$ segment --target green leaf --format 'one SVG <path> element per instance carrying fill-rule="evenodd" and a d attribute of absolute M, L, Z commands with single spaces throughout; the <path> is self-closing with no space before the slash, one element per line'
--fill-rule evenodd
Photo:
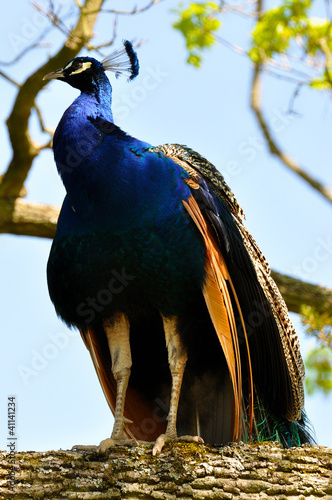
<path fill-rule="evenodd" d="M 331 90 L 332 88 L 332 82 L 327 80 L 326 79 L 322 77 L 323 78 L 314 79 L 311 81 L 309 86 L 317 90 L 325 91 L 327 90 Z"/>
<path fill-rule="evenodd" d="M 191 53 L 186 61 L 190 64 L 198 68 L 202 65 L 201 64 L 202 58 L 200 56 L 193 53 Z"/>
<path fill-rule="evenodd" d="M 312 0 L 279 0 L 279 5 L 267 10 L 256 23 L 251 34 L 251 42 L 247 54 L 255 64 L 269 64 L 276 72 L 281 71 L 294 72 L 294 77 L 314 89 L 327 91 L 332 89 L 332 24 L 329 19 L 320 18 L 311 16 L 311 8 Z M 214 2 L 191 2 L 185 6 L 181 5 L 175 12 L 178 17 L 172 27 L 181 32 L 184 37 L 188 54 L 187 62 L 195 67 L 200 68 L 203 58 L 203 53 L 216 43 L 216 33 L 221 25 L 219 18 L 223 12 L 220 5 Z"/>
<path fill-rule="evenodd" d="M 322 314 L 317 312 L 313 306 L 302 305 L 300 311 L 300 316 L 302 324 L 306 333 L 310 336 L 314 337 L 319 343 L 323 347 L 328 347 L 332 350 L 332 316 L 328 312 Z"/>
<path fill-rule="evenodd" d="M 316 392 L 320 391 L 327 395 L 332 391 L 332 351 L 326 347 L 318 348 L 311 350 L 306 360 L 306 386 L 308 394 L 312 394 Z"/>
<path fill-rule="evenodd" d="M 281 54 L 286 53 L 289 48 L 292 41 L 307 28 L 308 12 L 311 4 L 310 0 L 286 0 L 283 4 L 278 7 L 268 10 L 257 23 L 252 33 L 252 46 L 248 54 L 254 62 L 264 62 L 266 59 L 271 58 L 276 54 Z"/>
<path fill-rule="evenodd" d="M 306 387 L 309 395 L 321 390 L 325 395 L 332 391 L 332 348 L 332 317 L 329 313 L 320 314 L 311 306 L 303 305 L 301 308 L 301 321 L 307 335 L 315 337 L 319 346 L 311 350 L 305 361 L 306 371 Z"/>
<path fill-rule="evenodd" d="M 189 54 L 187 62 L 199 68 L 202 58 L 199 53 L 212 46 L 215 42 L 214 34 L 221 26 L 220 20 L 214 18 L 219 11 L 218 5 L 212 2 L 203 2 L 201 3 L 190 3 L 190 6 L 185 10 L 178 10 L 174 11 L 178 15 L 178 19 L 173 25 L 173 27 L 181 32 L 185 39 L 187 49 Z"/>

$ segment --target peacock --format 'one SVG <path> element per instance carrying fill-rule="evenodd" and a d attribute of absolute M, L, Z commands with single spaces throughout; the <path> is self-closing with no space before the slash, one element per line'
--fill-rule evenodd
<path fill-rule="evenodd" d="M 114 417 L 113 433 L 96 447 L 101 452 L 114 445 L 154 441 L 153 454 L 159 454 L 166 442 L 176 440 L 222 444 L 232 441 L 277 440 L 284 446 L 299 445 L 311 439 L 304 413 L 304 368 L 297 335 L 290 320 L 285 302 L 270 274 L 268 263 L 243 223 L 244 213 L 220 172 L 202 156 L 186 146 L 175 144 L 155 146 L 128 135 L 114 123 L 112 111 L 112 88 L 105 72 L 109 70 L 133 80 L 140 72 L 137 55 L 129 41 L 124 41 L 124 47 L 100 62 L 91 57 L 75 57 L 62 68 L 45 76 L 46 80 L 58 79 L 79 90 L 80 94 L 64 113 L 54 134 L 53 147 L 56 166 L 66 190 L 47 266 L 49 294 L 57 313 L 67 325 L 78 329 L 90 354 L 106 399 Z"/>

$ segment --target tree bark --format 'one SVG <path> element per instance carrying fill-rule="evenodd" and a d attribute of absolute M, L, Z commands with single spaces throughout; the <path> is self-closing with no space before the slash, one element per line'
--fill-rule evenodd
<path fill-rule="evenodd" d="M 151 446 L 128 447 L 114 448 L 104 454 L 93 452 L 54 451 L 44 452 L 22 452 L 11 455 L 7 452 L 0 454 L 0 499 L 102 499 L 147 499 L 174 500 L 179 498 L 186 500 L 231 499 L 235 498 L 250 500 L 275 498 L 291 500 L 299 499 L 332 498 L 332 450 L 319 446 L 306 445 L 298 448 L 284 449 L 276 443 L 245 444 L 235 443 L 219 448 L 193 444 L 176 443 L 167 445 L 163 453 L 157 457 L 152 457 Z M 11 475 L 15 482 L 12 490 L 9 481 Z"/>

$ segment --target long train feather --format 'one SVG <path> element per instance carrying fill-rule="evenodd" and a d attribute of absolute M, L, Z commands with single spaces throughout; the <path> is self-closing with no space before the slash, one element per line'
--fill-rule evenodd
<path fill-rule="evenodd" d="M 242 392 L 241 359 L 237 331 L 232 303 L 226 281 L 229 281 L 241 318 L 242 325 L 245 332 L 245 327 L 239 303 L 224 260 L 217 246 L 214 241 L 204 218 L 194 198 L 191 196 L 187 202 L 183 201 L 185 207 L 203 236 L 207 252 L 206 269 L 206 278 L 203 293 L 209 312 L 225 356 L 232 382 L 234 395 L 234 421 L 233 440 L 239 439 L 241 418 Z M 249 433 L 251 433 L 253 414 L 253 384 L 250 355 L 248 341 L 245 333 L 248 357 L 248 362 L 250 402 L 250 428 Z"/>

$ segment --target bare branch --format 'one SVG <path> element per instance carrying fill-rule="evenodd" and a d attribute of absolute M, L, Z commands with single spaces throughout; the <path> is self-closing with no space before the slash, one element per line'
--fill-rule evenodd
<path fill-rule="evenodd" d="M 215 39 L 225 46 L 229 49 L 238 54 L 247 56 L 247 51 L 241 47 L 237 45 L 232 43 L 221 37 L 215 35 Z"/>
<path fill-rule="evenodd" d="M 45 11 L 42 7 L 35 3 L 33 5 L 35 8 L 37 10 L 43 15 L 50 20 L 51 24 L 61 31 L 66 37 L 70 36 L 70 31 L 59 16 L 59 14 L 55 12 L 54 7 L 52 2 L 50 2 L 50 7 L 48 11 Z"/>
<path fill-rule="evenodd" d="M 38 148 L 39 152 L 46 149 L 52 149 L 53 137 L 53 136 L 48 140 L 50 141 L 48 141 L 42 145 L 39 145 Z"/>
<path fill-rule="evenodd" d="M 303 71 L 297 69 L 291 66 L 289 59 L 295 62 L 300 62 L 295 57 L 287 56 L 285 53 L 280 55 L 282 61 L 281 63 L 277 61 L 272 58 L 266 58 L 264 61 L 264 69 L 272 73 L 274 69 L 277 70 L 290 73 L 293 75 L 293 79 L 299 83 L 299 79 L 301 79 L 308 84 L 311 80 L 311 76 L 307 73 Z M 276 73 L 277 75 L 282 76 L 282 74 Z"/>
<path fill-rule="evenodd" d="M 273 77 L 274 78 L 287 82 L 293 83 L 297 85 L 297 86 L 301 86 L 306 84 L 309 82 L 306 80 L 300 80 L 295 76 L 279 73 L 275 71 L 274 71 L 268 67 L 265 67 L 264 70 L 268 75 Z"/>
<path fill-rule="evenodd" d="M 109 41 L 96 46 L 90 43 L 87 46 L 88 51 L 93 50 L 97 53 L 102 57 L 105 57 L 100 50 L 100 49 L 112 46 L 117 36 L 117 16 L 115 16 L 113 23 L 113 33 L 112 37 Z"/>
<path fill-rule="evenodd" d="M 287 113 L 300 116 L 300 115 L 296 110 L 295 112 L 294 107 L 295 101 L 299 95 L 302 88 L 302 84 L 298 84 L 293 93 L 290 99 Z"/>
<path fill-rule="evenodd" d="M 277 144 L 274 138 L 266 120 L 262 112 L 261 105 L 261 65 L 255 63 L 251 94 L 251 106 L 255 114 L 270 151 L 274 155 L 278 157 L 286 167 L 293 171 L 309 184 L 313 188 L 317 191 L 332 204 L 332 191 L 311 176 L 294 160 L 281 149 Z"/>
<path fill-rule="evenodd" d="M 151 0 L 147 5 L 141 8 L 134 7 L 131 11 L 123 11 L 112 9 L 101 9 L 101 12 L 105 13 L 109 13 L 117 15 L 133 15 L 145 12 L 153 6 L 158 4 L 164 0 Z"/>
<path fill-rule="evenodd" d="M 9 66 L 13 65 L 23 58 L 27 53 L 36 48 L 44 48 L 50 45 L 46 43 L 42 43 L 41 40 L 45 37 L 46 33 L 43 33 L 43 35 L 39 37 L 39 39 L 30 45 L 28 46 L 18 54 L 15 58 L 10 61 L 0 61 L 0 66 Z"/>
<path fill-rule="evenodd" d="M 281 149 L 278 145 L 264 116 L 262 111 L 261 98 L 261 75 L 263 69 L 272 76 L 293 82 L 297 84 L 297 93 L 300 86 L 310 80 L 310 76 L 302 71 L 292 68 L 285 54 L 285 59 L 280 63 L 270 58 L 265 60 L 263 64 L 255 64 L 251 92 L 251 107 L 254 112 L 271 153 L 279 158 L 285 166 L 297 174 L 326 199 L 332 203 L 332 190 L 325 186 L 319 181 L 311 176 L 307 171 Z M 331 59 L 331 53 L 325 39 L 321 41 L 322 50 L 326 56 L 325 69 L 325 73 L 328 80 L 332 82 L 329 69 L 329 62 Z M 231 43 L 216 35 L 216 39 L 232 51 L 241 55 L 246 55 L 247 53 L 243 48 Z M 255 15 L 258 21 L 261 17 L 263 12 L 263 0 L 253 0 L 256 10 Z M 221 1 L 220 9 L 221 13 L 230 8 L 225 2 Z M 292 76 L 285 75 L 273 71 L 274 68 L 280 71 L 291 71 Z M 297 79 L 299 78 L 304 78 L 304 82 Z M 240 7 L 236 6 L 235 11 Z M 239 9 L 243 8 L 244 3 Z"/>
<path fill-rule="evenodd" d="M 20 88 L 20 84 L 19 84 L 6 74 L 2 71 L 0 71 L 0 76 L 2 77 L 15 86 L 19 88 Z"/>
<path fill-rule="evenodd" d="M 54 135 L 54 130 L 48 129 L 45 125 L 44 123 L 42 114 L 38 106 L 35 101 L 33 108 L 35 109 L 38 119 L 39 124 L 41 131 L 50 135 L 52 140 L 53 133 Z"/>
<path fill-rule="evenodd" d="M 258 0 L 250 0 L 245 2 L 241 4 L 234 4 L 236 5 L 229 4 L 222 0 L 220 3 L 220 7 L 219 10 L 221 14 L 225 14 L 229 12 L 238 15 L 242 16 L 246 18 L 251 18 L 256 16 L 255 8 L 257 1 Z M 252 10 L 248 12 L 249 7 Z"/>

